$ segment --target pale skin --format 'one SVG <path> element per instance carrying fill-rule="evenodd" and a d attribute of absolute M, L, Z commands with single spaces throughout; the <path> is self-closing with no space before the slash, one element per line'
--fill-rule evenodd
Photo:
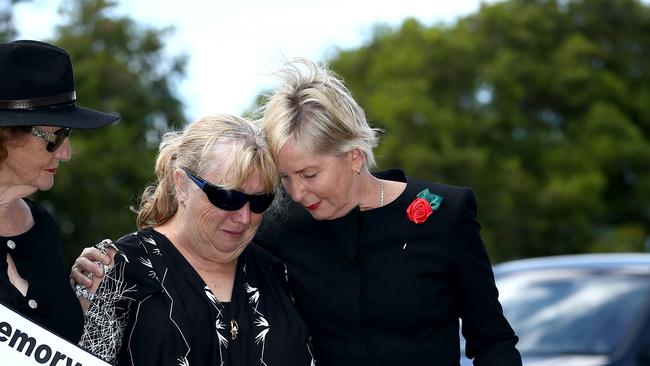
<path fill-rule="evenodd" d="M 181 253 L 212 291 L 216 298 L 221 301 L 230 301 L 238 257 L 252 239 L 262 219 L 262 214 L 257 214 L 250 211 L 250 204 L 246 203 L 242 208 L 236 211 L 227 211 L 217 208 L 211 204 L 204 193 L 189 180 L 183 170 L 177 169 L 174 173 L 174 182 L 178 201 L 183 202 L 176 213 L 171 219 L 154 229 L 166 236 Z M 93 262 L 98 261 L 109 267 L 115 254 L 114 250 L 109 251 L 109 256 L 94 248 L 86 248 L 75 262 L 71 274 L 71 282 L 84 283 L 92 292 L 98 288 L 104 269 Z M 245 193 L 256 194 L 264 192 L 264 185 L 258 174 L 254 172 L 238 190 Z M 202 178 L 214 184 L 218 184 L 223 176 L 218 168 L 207 172 Z M 93 280 L 86 276 L 91 271 L 94 275 Z M 84 300 L 81 305 L 86 309 L 88 305 Z"/>
<path fill-rule="evenodd" d="M 384 187 L 384 205 L 389 204 L 405 189 L 406 183 L 378 179 L 367 170 L 363 153 L 358 148 L 341 155 L 321 154 L 309 151 L 290 138 L 281 148 L 278 155 L 278 167 L 282 184 L 294 201 L 302 205 L 317 220 L 330 220 L 344 216 L 355 207 L 359 206 L 361 210 L 370 210 L 380 206 L 380 182 Z"/>
<path fill-rule="evenodd" d="M 397 198 L 405 189 L 406 183 L 378 179 L 367 170 L 363 153 L 358 148 L 341 155 L 321 154 L 308 151 L 290 139 L 283 146 L 278 155 L 278 167 L 281 180 L 284 187 L 294 201 L 300 204 L 317 220 L 329 220 L 341 217 L 357 206 L 364 210 L 379 208 L 380 198 L 380 181 L 384 187 L 384 206 Z M 84 284 L 92 289 L 97 287 L 103 273 L 102 268 L 91 263 L 91 261 L 100 261 L 108 266 L 112 259 L 93 248 L 86 248 L 76 262 L 72 272 L 72 280 Z M 83 275 L 87 269 L 95 274 L 92 280 Z"/>
<path fill-rule="evenodd" d="M 15 236 L 26 232 L 35 224 L 29 208 L 22 199 L 39 190 L 49 190 L 54 185 L 54 178 L 59 162 L 71 160 L 71 146 L 67 137 L 56 151 L 52 152 L 46 151 L 46 142 L 39 138 L 28 134 L 24 134 L 7 143 L 7 157 L 0 164 L 0 236 Z M 25 296 L 30 285 L 19 273 L 11 256 L 7 255 L 9 281 Z M 59 129 L 59 127 L 45 126 L 35 126 L 40 129 L 52 133 Z"/>

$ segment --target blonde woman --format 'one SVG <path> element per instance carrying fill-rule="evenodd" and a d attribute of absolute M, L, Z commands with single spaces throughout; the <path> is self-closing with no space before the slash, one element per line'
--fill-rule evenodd
<path fill-rule="evenodd" d="M 156 164 L 157 183 L 144 191 L 137 219 L 139 230 L 107 245 L 117 250 L 114 260 L 94 294 L 86 293 L 90 303 L 81 346 L 115 365 L 311 365 L 306 328 L 293 306 L 284 286 L 284 267 L 263 249 L 250 244 L 265 212 L 273 202 L 277 172 L 265 139 L 259 128 L 245 119 L 226 115 L 216 115 L 191 123 L 184 131 L 169 133 L 162 140 Z M 87 259 L 80 257 L 73 268 L 80 281 L 85 280 L 79 272 Z"/>
<path fill-rule="evenodd" d="M 270 97 L 264 109 L 263 127 L 277 163 L 282 184 L 293 201 L 283 222 L 268 220 L 268 229 L 258 235 L 257 240 L 286 264 L 296 302 L 313 335 L 315 356 L 320 366 L 393 365 L 426 366 L 452 366 L 460 364 L 459 317 L 467 343 L 466 353 L 478 366 L 521 366 L 521 358 L 515 347 L 517 338 L 504 316 L 499 302 L 489 259 L 479 233 L 480 226 L 476 220 L 476 201 L 471 189 L 435 183 L 409 176 L 400 169 L 372 172 L 375 162 L 373 150 L 378 144 L 377 130 L 368 125 L 363 111 L 340 80 L 326 68 L 304 59 L 290 62 L 279 73 L 281 85 Z"/>

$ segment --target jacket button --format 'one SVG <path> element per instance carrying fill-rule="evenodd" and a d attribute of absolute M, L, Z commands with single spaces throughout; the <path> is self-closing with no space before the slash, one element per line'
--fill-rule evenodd
<path fill-rule="evenodd" d="M 14 241 L 12 240 L 8 240 L 7 243 L 7 247 L 13 250 L 14 249 L 16 248 L 16 245 Z"/>
<path fill-rule="evenodd" d="M 36 309 L 38 306 L 37 302 L 35 301 L 37 300 L 31 299 L 28 302 L 28 306 L 32 309 Z"/>

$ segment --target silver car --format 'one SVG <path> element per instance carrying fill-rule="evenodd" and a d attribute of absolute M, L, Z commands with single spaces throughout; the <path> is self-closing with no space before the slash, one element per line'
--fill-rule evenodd
<path fill-rule="evenodd" d="M 520 339 L 517 347 L 522 354 L 525 366 L 650 366 L 650 254 L 591 254 L 559 256 L 520 260 L 504 263 L 494 267 L 495 278 L 504 312 Z M 463 359 L 461 365 L 472 365 L 471 360 Z"/>

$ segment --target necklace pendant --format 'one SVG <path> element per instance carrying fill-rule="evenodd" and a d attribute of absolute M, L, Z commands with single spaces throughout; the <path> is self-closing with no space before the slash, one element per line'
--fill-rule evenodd
<path fill-rule="evenodd" d="M 237 322 L 233 319 L 230 323 L 231 330 L 230 331 L 231 335 L 231 339 L 234 340 L 236 339 L 238 332 L 238 326 Z"/>

